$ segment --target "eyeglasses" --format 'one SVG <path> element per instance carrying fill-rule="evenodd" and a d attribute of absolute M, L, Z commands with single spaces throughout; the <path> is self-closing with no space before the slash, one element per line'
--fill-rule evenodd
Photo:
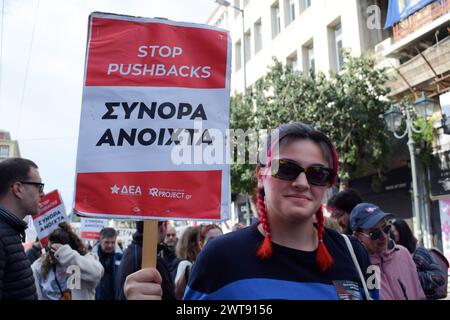
<path fill-rule="evenodd" d="M 382 227 L 374 231 L 368 233 L 368 234 L 361 232 L 359 233 L 366 237 L 371 239 L 372 240 L 378 240 L 381 236 L 383 232 L 386 236 L 388 236 L 392 226 L 391 224 L 387 224 Z"/>
<path fill-rule="evenodd" d="M 20 183 L 25 184 L 34 185 L 38 187 L 39 193 L 43 193 L 45 184 L 43 183 L 36 182 L 24 181 L 19 181 Z"/>
<path fill-rule="evenodd" d="M 272 161 L 272 170 L 275 168 L 279 168 L 276 172 L 272 171 L 272 175 L 272 176 L 282 180 L 293 181 L 303 172 L 305 173 L 308 183 L 312 185 L 319 186 L 327 186 L 331 185 L 332 180 L 333 176 L 333 170 L 320 165 L 313 165 L 305 168 L 301 166 L 296 161 L 288 159 L 280 159 Z"/>

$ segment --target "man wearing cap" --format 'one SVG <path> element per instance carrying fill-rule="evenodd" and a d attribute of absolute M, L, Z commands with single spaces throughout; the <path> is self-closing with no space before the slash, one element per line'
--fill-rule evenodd
<path fill-rule="evenodd" d="M 352 210 L 350 216 L 350 226 L 354 235 L 366 248 L 369 252 L 371 263 L 379 268 L 380 272 L 380 296 L 381 300 L 421 300 L 426 298 L 420 284 L 415 264 L 408 250 L 400 245 L 396 245 L 389 237 L 389 233 L 391 226 L 388 219 L 392 218 L 392 214 L 384 213 L 378 206 L 368 203 L 361 203 Z"/>

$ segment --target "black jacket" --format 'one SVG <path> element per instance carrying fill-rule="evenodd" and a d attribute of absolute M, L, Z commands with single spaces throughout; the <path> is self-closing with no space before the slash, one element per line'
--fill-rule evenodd
<path fill-rule="evenodd" d="M 180 259 L 176 256 L 175 251 L 163 243 L 158 246 L 158 255 L 163 259 L 164 259 L 167 264 L 168 267 L 171 274 L 172 279 L 176 279 L 175 278 L 177 272 L 177 269 L 179 264 L 182 259 Z"/>
<path fill-rule="evenodd" d="M 143 236 L 141 230 L 138 229 L 133 235 L 133 241 L 127 248 L 124 253 L 117 273 L 116 284 L 117 291 L 116 296 L 116 300 L 126 300 L 123 290 L 126 277 L 131 274 L 141 269 L 142 251 L 142 240 Z M 164 300 L 176 300 L 174 289 L 174 285 L 169 268 L 165 260 L 158 255 L 156 268 L 162 276 L 162 289 L 163 293 L 162 298 Z M 161 247 L 158 247 L 158 252 L 160 252 Z"/>
<path fill-rule="evenodd" d="M 34 279 L 29 260 L 26 255 L 22 243 L 25 237 L 25 229 L 28 227 L 26 223 L 4 208 L 0 206 L 0 300 L 28 300 L 37 299 L 35 284 Z"/>

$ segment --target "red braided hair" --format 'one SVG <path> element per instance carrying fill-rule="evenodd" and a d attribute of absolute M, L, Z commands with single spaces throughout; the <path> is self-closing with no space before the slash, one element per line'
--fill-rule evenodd
<path fill-rule="evenodd" d="M 283 125 L 278 129 L 284 131 L 271 144 L 266 153 L 268 167 L 265 168 L 266 174 L 270 169 L 272 154 L 272 150 L 276 144 L 280 142 L 285 137 L 289 135 L 298 136 L 305 139 L 311 139 L 317 143 L 321 142 L 325 142 L 331 151 L 333 174 L 331 185 L 335 184 L 336 182 L 338 170 L 338 155 L 336 149 L 325 135 L 308 126 L 301 123 L 292 123 L 287 125 Z M 259 214 L 259 220 L 265 234 L 264 240 L 257 250 L 257 256 L 261 259 L 266 259 L 272 256 L 272 248 L 269 221 L 264 201 L 264 191 L 262 188 L 257 195 L 257 203 Z M 323 239 L 325 231 L 324 226 L 324 219 L 322 207 L 321 205 L 316 213 L 318 238 L 319 242 L 317 249 L 316 261 L 321 272 L 326 272 L 334 262 L 332 257 L 324 244 Z"/>
<path fill-rule="evenodd" d="M 324 225 L 324 219 L 322 206 L 321 205 L 316 214 L 317 221 L 317 225 L 318 237 L 319 242 L 317 250 L 316 261 L 318 265 L 320 270 L 323 272 L 327 271 L 334 262 L 332 257 L 324 244 L 323 240 L 324 230 L 325 232 Z"/>
<path fill-rule="evenodd" d="M 257 203 L 259 214 L 259 219 L 265 234 L 265 237 L 263 242 L 259 247 L 257 252 L 257 256 L 261 259 L 266 259 L 272 256 L 272 247 L 271 242 L 270 229 L 265 206 L 264 199 L 264 192 L 262 189 L 257 196 Z"/>

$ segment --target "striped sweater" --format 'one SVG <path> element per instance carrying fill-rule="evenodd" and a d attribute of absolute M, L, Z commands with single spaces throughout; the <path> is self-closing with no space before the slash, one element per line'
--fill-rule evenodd
<path fill-rule="evenodd" d="M 324 235 L 324 242 L 335 262 L 328 271 L 324 273 L 320 272 L 316 263 L 316 251 L 310 252 L 301 251 L 278 245 L 273 242 L 273 254 L 271 258 L 263 261 L 256 257 L 257 248 L 263 242 L 263 237 L 255 225 L 223 236 L 209 242 L 202 251 L 194 265 L 184 297 L 187 300 L 248 300 L 271 299 L 308 300 L 327 300 L 352 299 L 359 300 L 364 298 L 361 282 L 346 245 L 342 236 L 334 231 L 327 229 Z M 365 272 L 370 264 L 367 252 L 357 240 L 351 237 L 353 246 L 361 268 Z M 378 299 L 378 289 L 369 291 L 373 298 Z"/>

